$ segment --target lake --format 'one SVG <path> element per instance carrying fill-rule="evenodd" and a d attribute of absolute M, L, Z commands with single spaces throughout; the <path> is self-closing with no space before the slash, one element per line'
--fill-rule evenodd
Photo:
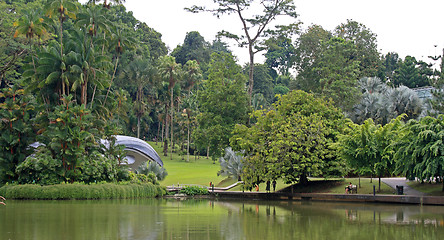
<path fill-rule="evenodd" d="M 442 239 L 444 235 L 444 206 L 434 206 L 367 204 L 320 202 L 276 201 L 193 200 L 157 199 L 137 199 L 131 200 L 70 201 L 18 201 L 8 200 L 6 206 L 0 205 L 0 239 L 24 240 L 33 239 L 39 240 L 116 239 L 128 240 L 151 239 L 318 239 Z"/>

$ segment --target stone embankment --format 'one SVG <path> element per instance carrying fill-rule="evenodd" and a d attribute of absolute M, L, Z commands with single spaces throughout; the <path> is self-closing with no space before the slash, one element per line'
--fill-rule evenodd
<path fill-rule="evenodd" d="M 272 193 L 258 192 L 244 192 L 222 191 L 215 191 L 209 193 L 218 198 L 224 198 L 262 200 L 285 200 L 308 201 L 326 201 L 349 202 L 376 203 L 412 204 L 425 205 L 444 205 L 444 197 L 428 196 L 400 195 L 389 195 L 355 194 L 334 194 L 312 193 L 286 193 L 276 192 Z"/>

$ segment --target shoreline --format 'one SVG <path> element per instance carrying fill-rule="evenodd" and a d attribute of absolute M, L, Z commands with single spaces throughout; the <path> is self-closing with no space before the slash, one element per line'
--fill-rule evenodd
<path fill-rule="evenodd" d="M 433 205 L 444 206 L 444 197 L 434 196 L 399 195 L 394 195 L 350 194 L 337 194 L 315 193 L 291 193 L 275 192 L 271 193 L 261 192 L 245 192 L 223 191 L 215 191 L 209 193 L 209 197 L 216 198 L 246 199 L 255 200 L 279 200 L 302 201 L 321 201 L 344 202 L 374 203 L 387 203 L 400 204 L 423 205 Z"/>

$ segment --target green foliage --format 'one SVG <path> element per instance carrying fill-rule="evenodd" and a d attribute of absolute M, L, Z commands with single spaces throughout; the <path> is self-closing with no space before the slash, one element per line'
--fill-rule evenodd
<path fill-rule="evenodd" d="M 408 178 L 417 178 L 422 181 L 426 181 L 437 176 L 444 176 L 443 138 L 444 134 L 444 115 L 441 115 L 436 118 L 429 117 L 425 117 L 418 121 L 414 120 L 409 120 L 398 136 L 397 140 L 393 143 L 393 147 L 395 150 L 394 158 L 396 162 L 396 173 L 404 174 Z"/>
<path fill-rule="evenodd" d="M 91 184 L 89 185 L 81 183 L 75 183 L 73 184 L 61 184 L 44 186 L 32 184 L 16 185 L 6 185 L 0 188 L 0 194 L 9 199 L 22 199 L 45 200 L 85 199 L 114 199 L 137 198 L 150 198 L 162 196 L 166 193 L 166 189 L 158 185 L 157 186 L 150 183 L 135 184 L 131 183 L 123 183 L 117 184 L 105 183 Z"/>
<path fill-rule="evenodd" d="M 198 98 L 201 105 L 200 110 L 201 112 L 197 119 L 199 126 L 193 134 L 196 141 L 196 145 L 201 148 L 209 147 L 210 153 L 214 160 L 222 155 L 223 149 L 229 145 L 229 139 L 232 135 L 235 124 L 246 124 L 248 117 L 248 98 L 245 89 L 245 83 L 246 77 L 241 72 L 241 68 L 235 62 L 231 54 L 221 53 L 222 54 L 214 53 L 212 59 L 209 70 L 209 79 L 204 82 L 203 90 L 199 91 Z"/>
<path fill-rule="evenodd" d="M 17 165 L 23 162 L 28 155 L 32 153 L 32 150 L 28 146 L 35 141 L 35 135 L 33 127 L 33 116 L 35 113 L 33 98 L 29 95 L 24 93 L 23 89 L 20 89 L 18 85 L 15 85 L 10 88 L 1 89 L 0 96 L 3 100 L 0 104 L 0 182 L 6 182 L 15 181 L 19 177 L 16 173 L 16 169 Z"/>
<path fill-rule="evenodd" d="M 351 170 L 360 175 L 370 174 L 382 176 L 383 175 L 389 175 L 394 171 L 393 158 L 393 149 L 391 144 L 395 141 L 403 124 L 402 120 L 403 116 L 400 117 L 383 126 L 375 124 L 372 119 L 366 120 L 362 125 L 357 125 L 349 122 L 349 128 L 346 134 L 340 136 L 336 145 L 342 158 L 346 160 Z"/>
<path fill-rule="evenodd" d="M 180 193 L 184 193 L 184 194 L 192 196 L 197 195 L 207 195 L 209 192 L 207 188 L 206 187 L 194 186 L 186 186 L 180 190 Z"/>
<path fill-rule="evenodd" d="M 22 163 L 18 164 L 16 171 L 18 177 L 18 184 L 30 184 L 32 183 L 44 185 L 48 185 L 61 183 L 64 180 L 63 175 L 62 166 L 61 162 L 53 158 L 52 157 L 48 149 L 42 146 L 37 149 L 35 153 L 26 158 Z"/>
<path fill-rule="evenodd" d="M 276 110 L 267 110 L 255 111 L 256 124 L 250 127 L 243 125 L 237 125 L 234 132 L 234 136 L 230 139 L 231 145 L 236 149 L 243 149 L 247 157 L 244 162 L 243 180 L 248 188 L 267 180 L 283 178 L 285 182 L 297 182 L 306 183 L 308 175 L 317 176 L 335 174 L 341 169 L 342 165 L 335 156 L 334 150 L 329 147 L 340 130 L 343 123 L 343 117 L 339 110 L 333 107 L 331 103 L 301 91 L 294 91 L 282 97 L 274 106 Z"/>
<path fill-rule="evenodd" d="M 165 168 L 160 166 L 155 162 L 150 161 L 145 163 L 144 163 L 140 166 L 138 168 L 136 171 L 136 172 L 147 175 L 151 174 L 153 175 L 155 180 L 161 181 L 165 179 L 165 178 L 168 174 Z"/>
<path fill-rule="evenodd" d="M 220 175 L 224 176 L 233 177 L 239 180 L 240 182 L 243 170 L 243 162 L 244 158 L 243 156 L 243 152 L 237 152 L 233 151 L 231 147 L 229 147 L 225 149 L 225 155 L 219 159 L 221 169 L 218 173 L 218 177 Z"/>
<path fill-rule="evenodd" d="M 414 91 L 404 86 L 400 86 L 395 88 L 388 86 L 376 77 L 369 78 L 365 77 L 359 80 L 359 84 L 362 90 L 363 94 L 360 102 L 354 106 L 352 110 L 348 115 L 355 123 L 361 124 L 370 117 L 375 123 L 384 125 L 388 123 L 393 119 L 401 115 L 405 114 L 405 120 L 418 118 L 423 111 L 423 104 L 421 100 Z"/>
<path fill-rule="evenodd" d="M 403 62 L 402 60 L 398 63 L 399 67 L 395 71 L 393 81 L 394 86 L 398 86 L 402 85 L 410 88 L 414 88 L 428 86 L 430 86 L 429 79 L 433 74 L 433 69 L 432 71 L 431 66 L 423 61 L 419 61 L 414 57 L 410 56 L 406 56 Z"/>

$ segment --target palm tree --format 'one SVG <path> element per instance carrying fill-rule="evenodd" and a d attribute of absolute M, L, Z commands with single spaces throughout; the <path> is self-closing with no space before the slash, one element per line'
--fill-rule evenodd
<path fill-rule="evenodd" d="M 137 90 L 136 95 L 136 102 L 135 106 L 138 123 L 137 121 L 137 137 L 140 138 L 140 131 L 141 117 L 145 114 L 147 107 L 145 100 L 144 93 L 144 89 L 148 84 L 153 85 L 155 84 L 155 80 L 156 70 L 157 70 L 148 59 L 137 58 L 129 64 L 122 72 L 120 77 L 125 78 L 132 82 L 136 85 Z"/>
<path fill-rule="evenodd" d="M 93 41 L 92 38 L 97 35 L 98 30 L 100 29 L 104 32 L 109 32 L 109 29 L 112 24 L 106 17 L 104 10 L 104 9 L 98 6 L 93 5 L 87 7 L 81 12 L 77 15 L 77 20 L 76 24 L 86 29 L 88 34 L 91 38 L 91 47 L 93 47 L 92 44 Z"/>
<path fill-rule="evenodd" d="M 57 17 L 58 20 L 60 24 L 60 55 L 62 59 L 64 54 L 63 51 L 63 24 L 64 22 L 68 17 L 74 19 L 76 18 L 77 5 L 73 1 L 67 0 L 48 0 L 46 5 L 45 7 L 46 11 L 46 15 L 51 18 L 56 17 Z M 66 95 L 65 88 L 65 83 L 62 79 L 62 85 L 61 87 L 62 91 L 62 95 Z"/>
<path fill-rule="evenodd" d="M 22 11 L 23 16 L 12 24 L 17 28 L 14 34 L 14 38 L 15 38 L 21 35 L 24 35 L 28 41 L 30 54 L 32 51 L 32 41 L 35 37 L 39 38 L 46 34 L 46 27 L 43 20 L 41 10 L 36 10 L 32 9 L 28 11 L 26 10 Z M 34 58 L 31 54 L 32 61 L 35 69 Z"/>
<path fill-rule="evenodd" d="M 195 60 L 190 60 L 186 62 L 187 63 L 183 66 L 184 74 L 184 79 L 183 83 L 184 87 L 183 88 L 189 92 L 187 93 L 190 93 L 192 88 L 201 80 L 202 76 L 202 71 L 197 61 Z"/>
<path fill-rule="evenodd" d="M 195 114 L 198 110 L 198 105 L 196 95 L 189 93 L 187 97 L 183 99 L 182 106 L 183 110 L 182 111 L 183 115 L 186 117 L 187 121 L 186 120 L 187 126 L 187 162 L 189 162 L 190 139 L 190 137 L 191 132 L 190 128 L 192 124 L 195 120 Z"/>
<path fill-rule="evenodd" d="M 22 15 L 20 19 L 13 23 L 13 26 L 17 28 L 14 34 L 14 39 L 20 35 L 24 35 L 28 41 L 30 46 L 31 51 L 32 39 L 35 37 L 40 37 L 46 34 L 46 28 L 42 16 L 41 10 L 29 9 L 31 10 L 23 10 Z"/>
<path fill-rule="evenodd" d="M 124 51 L 124 50 L 128 48 L 132 48 L 133 44 L 135 41 L 133 38 L 125 34 L 125 33 L 122 29 L 118 27 L 114 27 L 113 29 L 112 27 L 113 32 L 111 36 L 112 46 L 114 46 L 115 50 L 115 62 L 114 69 L 105 98 L 103 105 L 105 105 L 108 96 L 112 86 L 113 81 L 115 77 L 120 56 Z"/>
<path fill-rule="evenodd" d="M 404 86 L 401 86 L 396 88 L 391 90 L 391 91 L 388 95 L 388 99 L 387 99 L 391 106 L 390 111 L 394 113 L 398 116 L 404 113 L 407 114 L 406 119 L 415 119 L 421 114 L 423 107 L 422 102 L 414 91 L 409 88 Z"/>
<path fill-rule="evenodd" d="M 76 90 L 79 85 L 81 87 L 80 96 L 81 96 L 80 100 L 81 104 L 87 104 L 87 98 L 88 82 L 100 79 L 106 79 L 107 73 L 104 69 L 110 68 L 111 63 L 106 56 L 98 55 L 95 50 L 90 45 L 84 31 L 82 29 L 78 30 L 73 30 L 69 32 L 69 39 L 67 46 L 70 51 L 66 56 L 66 60 L 69 65 L 69 73 L 77 73 L 77 77 L 72 86 L 72 91 Z M 93 102 L 93 96 L 90 101 Z"/>
<path fill-rule="evenodd" d="M 238 181 L 241 181 L 241 177 L 243 169 L 243 152 L 236 152 L 231 149 L 231 147 L 229 147 L 225 149 L 225 155 L 219 159 L 220 163 L 221 169 L 218 173 L 218 177 L 220 175 L 231 177 L 232 176 L 238 179 Z"/>
<path fill-rule="evenodd" d="M 178 80 L 179 80 L 179 76 L 181 75 L 181 65 L 177 63 L 176 62 L 174 57 L 170 56 L 163 56 L 158 60 L 160 61 L 159 70 L 162 77 L 168 80 L 168 89 L 170 93 L 170 114 L 171 136 L 171 140 L 170 138 L 171 146 L 171 156 L 172 158 L 173 140 L 173 125 L 174 103 L 174 87 Z"/>

